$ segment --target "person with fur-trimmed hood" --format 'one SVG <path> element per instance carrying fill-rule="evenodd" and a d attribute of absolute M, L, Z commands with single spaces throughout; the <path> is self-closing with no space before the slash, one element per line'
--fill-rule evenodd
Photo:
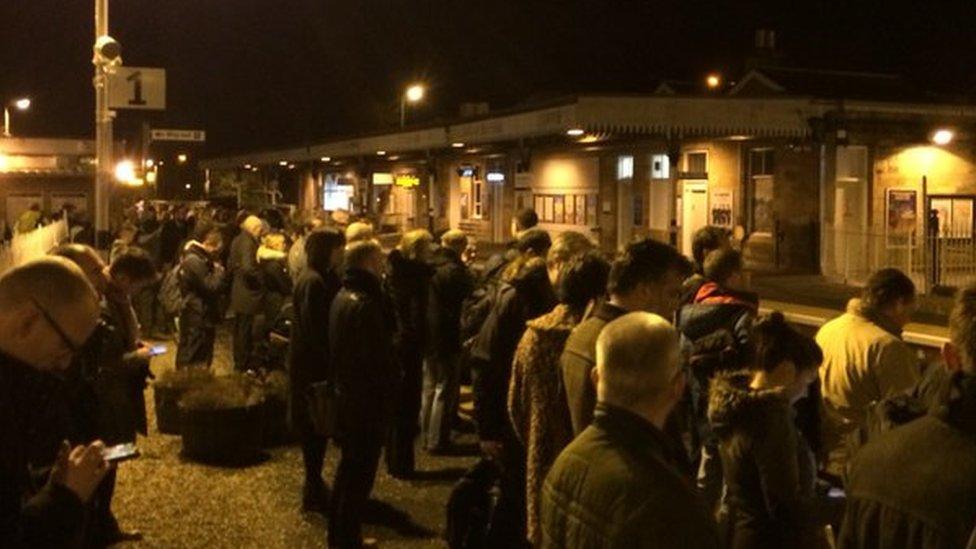
<path fill-rule="evenodd" d="M 227 285 L 223 266 L 216 261 L 223 246 L 222 229 L 216 224 L 200 223 L 195 230 L 194 238 L 184 246 L 179 277 L 181 304 L 179 317 L 180 331 L 176 359 L 176 367 L 199 366 L 209 367 L 213 359 L 216 329 L 221 320 L 220 299 Z"/>
<path fill-rule="evenodd" d="M 713 380 L 709 396 L 708 419 L 718 440 L 726 492 L 719 515 L 726 526 L 727 546 L 735 548 L 771 547 L 821 547 L 813 512 L 816 464 L 812 453 L 795 425 L 793 405 L 817 378 L 817 369 L 824 356 L 814 341 L 788 326 L 782 314 L 777 312 L 759 321 L 752 332 L 754 355 L 749 371 L 719 373 Z"/>

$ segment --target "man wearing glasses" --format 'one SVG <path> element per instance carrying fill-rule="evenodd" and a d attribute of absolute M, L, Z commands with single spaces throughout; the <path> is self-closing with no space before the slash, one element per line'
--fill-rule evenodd
<path fill-rule="evenodd" d="M 44 376 L 64 370 L 95 329 L 99 315 L 99 301 L 96 293 L 79 268 L 63 258 L 46 257 L 15 268 L 0 276 L 0 547 L 73 547 L 81 537 L 84 515 L 83 508 L 110 467 L 101 454 L 105 446 L 99 441 L 73 448 L 64 443 L 45 486 L 36 486 L 30 475 L 29 447 L 36 417 L 42 412 L 38 388 Z"/>

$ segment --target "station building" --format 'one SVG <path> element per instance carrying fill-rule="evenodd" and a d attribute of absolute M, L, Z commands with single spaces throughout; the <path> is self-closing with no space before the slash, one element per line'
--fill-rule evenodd
<path fill-rule="evenodd" d="M 203 168 L 240 174 L 253 169 L 296 186 L 300 209 L 344 210 L 374 219 L 385 231 L 460 228 L 481 242 L 506 242 L 513 212 L 533 206 L 548 231 L 583 231 L 609 252 L 642 235 L 670 242 L 689 255 L 692 233 L 706 224 L 727 227 L 742 244 L 750 269 L 767 272 L 818 273 L 855 284 L 880 265 L 901 266 L 927 286 L 938 285 L 976 265 L 973 243 L 973 201 L 976 197 L 973 135 L 976 108 L 964 103 L 940 100 L 917 93 L 895 76 L 765 67 L 751 71 L 725 90 L 681 92 L 680 86 L 662 85 L 655 93 L 643 95 L 583 95 L 496 113 L 474 108 L 475 115 L 448 123 L 328 141 L 301 148 L 263 151 L 202 161 Z M 939 247 L 951 241 L 951 252 Z"/>

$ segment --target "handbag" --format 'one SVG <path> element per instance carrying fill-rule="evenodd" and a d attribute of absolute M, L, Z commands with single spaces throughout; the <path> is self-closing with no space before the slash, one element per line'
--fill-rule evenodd
<path fill-rule="evenodd" d="M 335 382 L 330 380 L 310 384 L 307 390 L 306 397 L 308 408 L 308 414 L 313 428 L 316 434 L 326 437 L 335 437 L 338 433 L 338 425 L 339 391 Z"/>

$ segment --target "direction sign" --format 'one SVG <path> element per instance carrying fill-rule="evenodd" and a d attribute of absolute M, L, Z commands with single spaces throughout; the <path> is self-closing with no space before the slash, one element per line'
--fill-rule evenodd
<path fill-rule="evenodd" d="M 206 132 L 203 130 L 177 129 L 151 129 L 151 141 L 169 141 L 192 142 L 202 142 L 206 141 Z"/>
<path fill-rule="evenodd" d="M 109 109 L 162 110 L 166 109 L 166 75 L 164 69 L 155 68 L 119 66 L 114 74 L 109 75 L 108 87 Z"/>

